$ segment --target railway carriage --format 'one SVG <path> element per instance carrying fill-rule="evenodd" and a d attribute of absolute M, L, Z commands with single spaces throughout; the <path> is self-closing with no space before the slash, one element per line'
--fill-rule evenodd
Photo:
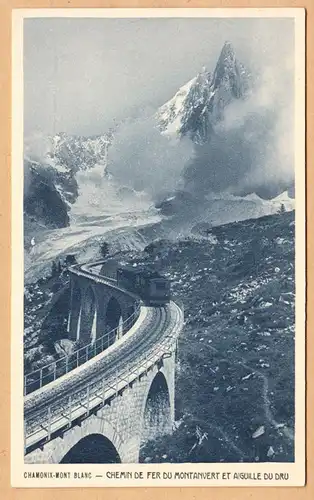
<path fill-rule="evenodd" d="M 117 270 L 117 281 L 118 285 L 140 296 L 145 304 L 155 306 L 161 306 L 169 303 L 171 297 L 170 292 L 170 281 L 155 271 L 151 271 L 147 269 L 139 269 L 131 266 L 119 267 Z"/>

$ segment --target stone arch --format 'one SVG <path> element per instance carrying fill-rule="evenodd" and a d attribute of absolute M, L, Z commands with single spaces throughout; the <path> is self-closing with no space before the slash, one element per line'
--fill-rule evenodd
<path fill-rule="evenodd" d="M 120 305 L 117 299 L 113 295 L 108 302 L 106 310 L 105 319 L 106 328 L 108 332 L 113 332 L 110 334 L 109 345 L 115 342 L 116 339 L 121 337 L 123 333 L 123 321 L 122 310 Z"/>
<path fill-rule="evenodd" d="M 80 426 L 73 427 L 64 433 L 62 437 L 58 437 L 47 443 L 43 449 L 38 448 L 29 454 L 25 456 L 25 463 L 61 463 L 69 452 L 81 441 L 90 435 L 99 435 L 109 441 L 116 451 L 121 461 L 123 462 L 123 452 L 122 450 L 124 443 L 119 433 L 112 422 L 107 419 L 103 408 L 95 415 L 90 415 L 86 420 L 82 421 Z"/>
<path fill-rule="evenodd" d="M 85 291 L 83 300 L 82 301 L 79 329 L 79 338 L 87 343 L 96 338 L 96 297 L 94 292 L 92 286 L 88 286 Z"/>
<path fill-rule="evenodd" d="M 60 463 L 64 464 L 75 463 L 98 463 L 121 463 L 121 459 L 117 450 L 112 442 L 105 436 L 99 433 L 94 433 L 86 436 L 81 439 L 65 454 Z"/>
<path fill-rule="evenodd" d="M 172 430 L 172 417 L 170 392 L 165 374 L 159 369 L 147 389 L 144 399 L 141 417 L 141 433 L 140 444 L 142 445 L 147 441 L 166 434 L 170 434 Z"/>

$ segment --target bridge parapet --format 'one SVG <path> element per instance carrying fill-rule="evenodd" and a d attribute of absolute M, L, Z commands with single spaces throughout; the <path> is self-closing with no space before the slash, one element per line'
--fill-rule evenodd
<path fill-rule="evenodd" d="M 176 350 L 177 339 L 183 325 L 183 314 L 180 308 L 173 303 L 167 308 L 148 308 L 150 312 L 149 324 L 157 323 L 159 327 L 153 335 L 148 336 L 145 324 L 130 337 L 133 348 L 125 346 L 129 357 L 124 357 L 125 362 L 121 364 L 112 363 L 108 360 L 107 367 L 99 362 L 99 369 L 96 362 L 93 369 L 94 377 L 87 373 L 85 382 L 79 376 L 76 381 L 77 387 L 73 386 L 73 380 L 69 387 L 62 385 L 59 396 L 55 390 L 51 392 L 51 398 L 49 402 L 49 394 L 43 394 L 43 402 L 40 397 L 30 394 L 25 405 L 25 452 L 35 448 L 40 444 L 51 440 L 63 429 L 67 429 L 77 422 L 88 417 L 91 413 L 95 413 L 112 399 L 116 397 L 147 373 L 156 365 L 159 370 L 168 358 L 174 358 Z M 172 400 L 172 419 L 174 410 L 174 404 Z M 168 313 L 170 307 L 172 314 Z M 121 351 L 121 347 L 115 351 Z"/>
<path fill-rule="evenodd" d="M 90 267 L 97 265 L 102 261 L 97 262 L 88 266 L 73 266 L 69 269 L 71 284 L 71 300 L 68 324 L 69 339 L 84 345 L 70 354 L 33 371 L 24 376 L 24 396 L 56 380 L 99 354 L 115 342 L 133 326 L 140 313 L 140 300 L 136 295 L 117 286 L 116 280 L 90 272 Z"/>
<path fill-rule="evenodd" d="M 100 262 L 70 268 L 71 290 L 71 304 L 68 325 L 69 336 L 72 340 L 85 342 L 84 346 L 72 353 L 26 376 L 24 404 L 24 423 L 25 461 L 29 463 L 58 463 L 68 459 L 77 452 L 77 446 L 90 435 L 102 436 L 111 442 L 122 462 L 138 462 L 141 442 L 171 431 L 174 415 L 175 358 L 178 336 L 183 326 L 183 308 L 173 302 L 163 307 L 143 307 L 137 296 L 119 287 L 114 279 L 97 274 L 91 270 Z"/>
<path fill-rule="evenodd" d="M 123 294 L 125 294 L 131 297 L 135 300 L 138 300 L 138 296 L 129 291 L 122 288 L 118 286 L 116 280 L 112 278 L 107 277 L 98 274 L 92 273 L 88 270 L 87 271 L 87 266 L 74 266 L 69 269 L 70 274 L 85 278 L 94 282 L 100 284 L 107 286 Z M 93 264 L 93 268 L 94 267 L 103 261 L 98 261 Z M 92 266 L 90 265 L 88 269 Z"/>
<path fill-rule="evenodd" d="M 117 328 L 113 328 L 101 337 L 90 343 L 76 350 L 70 354 L 62 357 L 57 360 L 27 374 L 24 377 L 24 396 L 35 391 L 52 382 L 80 366 L 104 351 L 112 345 L 117 337 Z M 129 316 L 122 324 L 123 330 L 126 332 L 134 325 L 139 316 L 141 306 L 138 304 L 134 313 Z"/>

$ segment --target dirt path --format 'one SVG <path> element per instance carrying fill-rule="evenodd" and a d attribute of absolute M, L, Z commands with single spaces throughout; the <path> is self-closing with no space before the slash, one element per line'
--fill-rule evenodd
<path fill-rule="evenodd" d="M 294 433 L 289 427 L 284 424 L 278 423 L 274 418 L 270 408 L 271 404 L 268 394 L 269 392 L 269 380 L 267 376 L 256 369 L 254 369 L 248 365 L 242 360 L 239 364 L 261 378 L 263 382 L 263 386 L 262 397 L 264 405 L 265 416 L 267 420 L 276 430 L 280 429 L 284 436 L 288 439 L 290 443 L 294 443 Z"/>
<path fill-rule="evenodd" d="M 220 357 L 221 361 L 224 361 L 234 365 L 236 363 L 248 370 L 253 374 L 255 374 L 262 379 L 263 386 L 261 398 L 262 396 L 264 410 L 266 419 L 270 425 L 278 431 L 279 429 L 290 444 L 294 442 L 294 432 L 285 424 L 280 423 L 276 421 L 271 410 L 271 403 L 269 397 L 269 380 L 267 376 L 258 370 L 250 366 L 246 362 L 243 358 L 239 358 L 234 356 L 233 359 L 227 359 L 224 357 Z M 212 350 L 216 354 L 220 355 L 220 351 L 213 346 L 209 346 L 209 349 Z"/>

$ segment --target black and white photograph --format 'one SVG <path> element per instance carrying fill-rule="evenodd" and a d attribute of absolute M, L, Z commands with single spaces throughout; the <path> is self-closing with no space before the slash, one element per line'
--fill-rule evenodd
<path fill-rule="evenodd" d="M 157 485 L 211 484 L 269 485 L 286 486 L 304 481 L 305 216 L 304 103 L 304 10 L 298 9 L 224 9 L 206 9 L 203 14 L 177 9 L 163 15 L 155 9 L 129 13 L 71 9 L 71 14 L 58 9 L 37 10 L 20 16 L 15 60 L 20 62 L 13 98 L 16 137 L 13 141 L 14 172 L 12 192 L 16 223 L 15 293 L 13 353 L 17 425 L 12 438 L 19 446 L 16 461 L 23 469 L 23 485 L 75 486 L 102 485 Z M 296 465 L 301 466 L 300 476 L 294 475 Z"/>

